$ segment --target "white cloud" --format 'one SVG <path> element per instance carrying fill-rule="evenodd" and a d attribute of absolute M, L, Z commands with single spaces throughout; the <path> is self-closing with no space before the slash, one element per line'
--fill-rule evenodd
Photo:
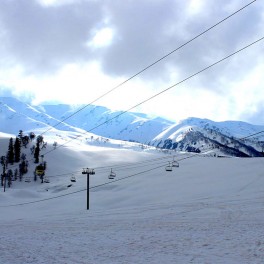
<path fill-rule="evenodd" d="M 81 0 L 35 0 L 38 2 L 42 5 L 47 7 L 51 6 L 55 6 L 62 5 L 71 4 L 75 2 L 75 3 Z"/>
<path fill-rule="evenodd" d="M 97 48 L 104 47 L 110 45 L 113 39 L 114 33 L 112 28 L 106 27 L 99 30 L 96 30 L 93 37 L 91 41 L 89 41 L 87 45 L 93 48 Z"/>
<path fill-rule="evenodd" d="M 204 0 L 192 0 L 189 2 L 188 11 L 190 15 L 195 15 L 197 13 L 202 12 L 200 11 L 204 10 L 204 6 L 206 3 L 206 1 Z"/>
<path fill-rule="evenodd" d="M 0 15 L 0 54 L 2 59 L 0 65 L 0 87 L 10 87 L 13 93 L 20 96 L 28 95 L 33 98 L 35 104 L 50 100 L 68 103 L 89 103 L 163 56 L 246 4 L 235 1 L 203 1 L 199 0 L 185 1 L 173 1 L 168 4 L 165 0 L 152 1 L 144 0 L 139 3 L 131 1 L 126 2 L 118 0 L 113 2 L 90 0 L 37 0 L 35 1 L 17 1 L 16 5 L 11 5 L 9 0 L 1 2 Z M 253 116 L 264 112 L 263 99 L 263 47 L 260 43 L 249 48 L 250 52 L 244 52 L 189 80 L 139 107 L 134 111 L 141 111 L 174 119 L 191 116 L 204 117 L 220 120 L 229 119 L 254 120 Z M 113 92 L 109 94 L 96 103 L 118 110 L 125 110 L 141 102 L 164 89 L 178 82 L 260 37 L 263 23 L 263 4 L 256 2 L 246 9 L 171 55 Z"/>

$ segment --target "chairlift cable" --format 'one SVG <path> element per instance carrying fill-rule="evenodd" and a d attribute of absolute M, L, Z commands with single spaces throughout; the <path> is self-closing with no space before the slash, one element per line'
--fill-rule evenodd
<path fill-rule="evenodd" d="M 36 203 L 50 200 L 55 199 L 73 194 L 85 191 L 87 191 L 87 189 L 84 189 L 80 190 L 65 194 L 57 196 L 47 198 L 39 200 L 22 203 L 9 205 L 0 205 L 0 208 L 7 207 L 21 206 L 24 205 Z M 130 175 L 117 179 L 112 180 L 114 181 L 109 181 L 102 184 L 96 185 L 89 188 L 90 189 L 92 189 L 104 186 L 119 181 L 136 176 L 159 168 L 164 167 L 164 165 L 160 166 L 153 168 L 140 172 Z M 198 156 L 210 150 L 216 149 L 214 148 L 216 147 L 213 147 L 205 149 L 205 152 L 201 153 L 195 153 L 187 157 L 181 158 L 177 160 L 180 161 L 181 161 Z"/>
<path fill-rule="evenodd" d="M 194 77 L 226 60 L 235 55 L 256 44 L 264 39 L 264 37 L 261 37 L 240 49 L 230 54 L 210 65 L 178 82 L 168 87 L 148 98 L 122 112 L 111 118 L 86 131 L 87 132 L 82 133 L 82 135 L 84 135 L 90 132 L 103 125 L 108 123 L 113 120 L 119 117 L 137 107 L 151 100 L 164 93 L 181 84 Z M 75 137 L 74 137 L 63 144 L 59 145 L 56 149 L 53 149 L 43 154 L 46 155 L 55 150 L 75 140 L 81 136 L 79 135 Z"/>
<path fill-rule="evenodd" d="M 141 70 L 136 73 L 124 81 L 119 84 L 108 91 L 82 107 L 73 113 L 56 124 L 52 126 L 41 134 L 42 135 L 49 131 L 70 118 L 83 110 L 97 101 L 101 99 L 112 92 L 125 84 L 137 76 L 144 72 L 169 56 L 182 48 L 200 37 L 206 33 L 219 25 L 248 7 L 252 4 L 258 0 L 253 0 L 244 6 L 234 12 L 216 23 L 210 27 L 200 33 L 183 44 L 168 53 L 155 61 Z"/>
<path fill-rule="evenodd" d="M 232 53 L 225 57 L 208 66 L 197 72 L 182 80 L 175 84 L 170 86 L 171 87 L 166 88 L 150 97 L 133 106 L 117 115 L 98 125 L 83 133 L 81 134 L 84 135 L 105 124 L 117 118 L 135 108 L 149 101 L 175 87 L 190 79 L 220 63 L 240 52 L 263 40 L 264 38 L 264 37 L 262 37 L 257 40 Z M 80 135 L 74 137 L 63 144 L 59 145 L 56 149 L 53 149 L 43 154 L 46 155 L 59 148 L 62 147 L 67 144 L 80 137 Z M 256 1 L 256 0 L 252 2 L 252 3 Z M 34 159 L 29 160 L 30 161 Z"/>
<path fill-rule="evenodd" d="M 83 107 L 68 117 L 64 119 L 41 134 L 41 135 L 65 121 L 85 108 L 109 93 L 121 86 L 138 75 L 154 65 L 170 55 L 191 42 L 207 32 L 244 9 L 253 3 L 257 1 L 258 0 L 254 0 L 249 3 L 230 15 L 220 21 L 198 35 L 179 47 L 172 51 L 153 63 L 143 69 L 125 81 L 115 87 L 111 90 L 96 99 L 92 102 Z M 137 107 L 158 96 L 163 93 L 184 82 L 203 72 L 221 62 L 225 60 L 258 42 L 262 40 L 263 40 L 264 36 L 256 41 L 235 52 L 224 58 L 216 62 L 192 75 L 177 83 L 148 98 L 147 99 L 132 107 L 125 111 L 124 111 L 110 119 L 83 133 L 82 134 L 84 135 L 89 132 L 115 119 L 129 111 Z M 55 149 L 48 151 L 44 154 L 46 155 L 60 147 L 61 147 L 76 139 L 81 136 L 77 136 L 61 145 L 60 145 Z M 34 159 L 29 160 L 30 161 Z"/>
<path fill-rule="evenodd" d="M 50 200 L 59 198 L 73 194 L 79 193 L 80 192 L 87 191 L 87 189 L 83 189 L 81 190 L 80 190 L 65 194 L 52 197 L 42 199 L 33 201 L 16 204 L 6 205 L 0 205 L 0 208 L 6 207 L 10 207 L 26 205 L 36 203 Z M 93 189 L 96 188 L 119 181 L 135 176 L 151 171 L 159 168 L 164 167 L 162 166 L 164 165 L 153 168 L 140 172 L 127 176 L 117 179 L 116 179 L 112 181 L 105 182 L 105 183 L 90 187 L 89 189 Z"/>

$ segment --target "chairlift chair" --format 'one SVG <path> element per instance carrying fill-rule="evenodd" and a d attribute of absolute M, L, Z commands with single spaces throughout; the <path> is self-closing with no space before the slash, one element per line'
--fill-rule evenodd
<path fill-rule="evenodd" d="M 116 177 L 116 173 L 113 172 L 111 168 L 111 171 L 108 177 L 110 179 L 114 179 Z"/>
<path fill-rule="evenodd" d="M 75 176 L 72 176 L 70 180 L 72 181 L 70 182 L 76 182 L 76 180 Z"/>
<path fill-rule="evenodd" d="M 179 167 L 179 163 L 177 161 L 173 161 L 172 163 L 172 167 Z"/>
<path fill-rule="evenodd" d="M 168 163 L 170 164 L 166 166 L 165 169 L 167 171 L 172 171 L 172 167 L 170 163 Z"/>
<path fill-rule="evenodd" d="M 35 171 L 38 176 L 43 176 L 45 173 L 44 167 L 42 165 L 38 165 L 37 167 L 36 165 Z"/>
<path fill-rule="evenodd" d="M 177 157 L 175 156 L 173 156 L 172 167 L 179 167 L 179 163 L 178 162 L 175 158 Z"/>

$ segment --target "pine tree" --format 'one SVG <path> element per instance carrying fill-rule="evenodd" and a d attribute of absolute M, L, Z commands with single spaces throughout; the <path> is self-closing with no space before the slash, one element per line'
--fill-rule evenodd
<path fill-rule="evenodd" d="M 37 138 L 37 143 L 42 144 L 43 144 L 44 140 L 44 137 L 41 135 L 40 134 Z"/>
<path fill-rule="evenodd" d="M 1 186 L 4 186 L 4 181 L 6 166 L 6 157 L 5 156 L 1 156 L 0 161 L 1 164 L 3 168 L 3 173 L 1 175 Z"/>
<path fill-rule="evenodd" d="M 34 181 L 37 181 L 37 175 L 35 170 L 34 173 Z"/>
<path fill-rule="evenodd" d="M 14 162 L 14 148 L 13 143 L 13 139 L 11 136 L 9 143 L 8 151 L 7 153 L 8 163 L 13 164 Z"/>
<path fill-rule="evenodd" d="M 24 153 L 21 154 L 21 159 L 22 161 L 26 161 L 26 154 Z"/>
<path fill-rule="evenodd" d="M 35 152 L 34 153 L 35 163 L 39 163 L 39 155 L 40 151 L 39 142 L 37 142 L 36 145 Z"/>
<path fill-rule="evenodd" d="M 19 162 L 20 161 L 21 149 L 21 145 L 20 141 L 18 137 L 17 136 L 14 144 L 14 160 L 15 162 Z"/>
<path fill-rule="evenodd" d="M 27 162 L 28 161 L 24 160 L 19 164 L 19 178 L 21 182 L 23 175 L 27 173 L 28 171 L 28 167 Z"/>
<path fill-rule="evenodd" d="M 22 181 L 23 173 L 23 172 L 22 169 L 23 171 L 22 165 L 20 162 L 19 167 L 19 180 Z"/>
<path fill-rule="evenodd" d="M 8 187 L 10 188 L 12 184 L 13 172 L 10 168 L 7 173 L 7 175 Z"/>
<path fill-rule="evenodd" d="M 14 174 L 14 180 L 16 181 L 18 177 L 18 169 L 16 167 Z"/>
<path fill-rule="evenodd" d="M 4 186 L 4 174 L 2 172 L 1 177 L 1 186 Z"/>
<path fill-rule="evenodd" d="M 22 142 L 23 133 L 23 130 L 19 130 L 19 132 L 18 136 Z"/>
<path fill-rule="evenodd" d="M 22 144 L 26 149 L 29 142 L 30 139 L 29 136 L 23 136 L 22 139 Z"/>
<path fill-rule="evenodd" d="M 26 159 L 26 154 L 24 153 L 21 154 L 21 158 L 22 162 L 19 165 L 19 177 L 20 181 L 21 181 L 24 174 L 27 173 L 28 169 L 28 161 Z"/>
<path fill-rule="evenodd" d="M 35 133 L 34 132 L 30 132 L 29 135 L 29 137 L 31 141 L 35 139 Z"/>

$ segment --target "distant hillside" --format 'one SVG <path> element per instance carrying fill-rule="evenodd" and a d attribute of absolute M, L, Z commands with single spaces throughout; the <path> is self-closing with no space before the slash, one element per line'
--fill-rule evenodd
<path fill-rule="evenodd" d="M 183 151 L 199 152 L 209 150 L 218 150 L 215 152 L 225 155 L 244 157 L 251 156 L 259 157 L 263 156 L 264 144 L 263 135 L 243 139 L 243 138 L 257 133 L 264 130 L 264 126 L 258 126 L 249 124 L 244 122 L 236 121 L 215 122 L 207 119 L 189 118 L 181 121 L 177 124 L 172 125 L 153 139 L 152 144 L 163 148 L 172 149 Z"/>
<path fill-rule="evenodd" d="M 218 155 L 227 155 L 244 157 L 251 156 L 261 156 L 264 148 L 264 138 L 262 135 L 242 140 L 239 139 L 259 132 L 264 130 L 264 126 L 253 125 L 245 122 L 235 121 L 215 122 L 207 119 L 189 118 L 176 123 L 162 118 L 150 118 L 145 114 L 140 113 L 112 111 L 105 107 L 88 105 L 90 106 L 80 105 L 74 107 L 66 104 L 33 106 L 24 103 L 14 98 L 6 97 L 0 97 L 0 107 L 1 117 L 0 132 L 17 134 L 20 129 L 28 131 L 43 127 L 48 129 L 55 125 L 58 130 L 83 132 L 88 131 L 103 137 L 129 141 L 133 141 L 162 148 L 171 149 L 179 151 L 201 152 L 217 150 Z M 65 123 L 60 121 L 65 119 Z"/>
<path fill-rule="evenodd" d="M 152 119 L 141 113 L 136 113 L 128 112 L 124 113 L 116 111 L 111 111 L 110 109 L 100 106 L 91 106 L 86 107 L 75 115 L 64 122 L 66 122 L 71 125 L 94 133 L 109 138 L 148 143 L 162 131 L 169 127 L 174 122 L 160 118 L 156 118 Z M 83 105 L 73 108 L 69 105 L 43 105 L 37 109 L 42 109 L 46 114 L 51 115 L 60 120 L 64 119 L 72 115 L 77 110 L 84 107 Z"/>
<path fill-rule="evenodd" d="M 59 122 L 61 121 L 57 119 L 52 116 L 47 114 L 40 110 L 38 108 L 22 102 L 14 98 L 8 97 L 0 97 L 0 131 L 1 132 L 17 134 L 20 129 L 27 131 L 34 130 L 40 128 L 44 128 L 48 129 L 57 124 L 60 123 L 60 125 L 57 128 L 61 130 L 70 131 L 76 131 L 81 130 L 73 127 L 68 124 Z"/>

